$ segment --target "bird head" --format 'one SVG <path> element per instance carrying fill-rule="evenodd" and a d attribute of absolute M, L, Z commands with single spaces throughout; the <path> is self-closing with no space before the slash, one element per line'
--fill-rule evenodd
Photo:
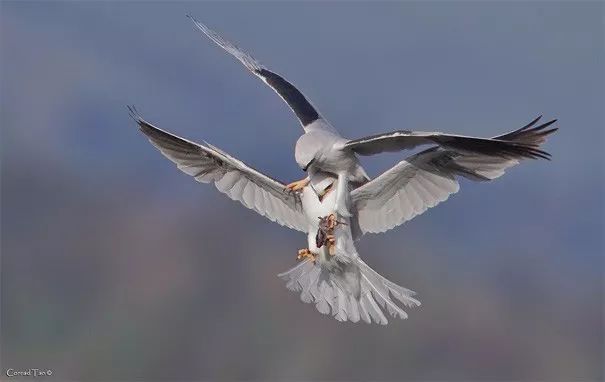
<path fill-rule="evenodd" d="M 302 170 L 306 172 L 316 159 L 317 149 L 317 145 L 312 141 L 313 137 L 308 134 L 303 134 L 298 140 L 296 144 L 295 151 L 295 159 L 297 163 Z"/>

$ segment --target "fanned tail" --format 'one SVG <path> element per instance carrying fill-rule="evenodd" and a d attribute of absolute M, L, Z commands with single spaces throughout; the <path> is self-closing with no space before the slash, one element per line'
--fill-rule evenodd
<path fill-rule="evenodd" d="M 377 323 L 385 326 L 388 322 L 385 312 L 394 317 L 406 320 L 407 314 L 398 303 L 408 307 L 420 306 L 420 302 L 414 298 L 415 292 L 397 285 L 378 274 L 357 256 L 345 262 L 334 259 L 329 266 L 316 264 L 308 260 L 277 276 L 287 282 L 286 287 L 291 290 L 300 293 L 301 300 L 306 303 L 313 303 L 319 312 L 323 314 L 329 314 L 339 321 L 348 321 L 357 322 L 361 319 L 367 323 Z"/>

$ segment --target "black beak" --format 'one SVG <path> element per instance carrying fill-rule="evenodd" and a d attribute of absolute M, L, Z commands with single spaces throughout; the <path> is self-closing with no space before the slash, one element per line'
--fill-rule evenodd
<path fill-rule="evenodd" d="M 313 159 L 304 167 L 301 169 L 305 172 L 307 172 L 308 168 L 315 160 L 315 158 Z"/>

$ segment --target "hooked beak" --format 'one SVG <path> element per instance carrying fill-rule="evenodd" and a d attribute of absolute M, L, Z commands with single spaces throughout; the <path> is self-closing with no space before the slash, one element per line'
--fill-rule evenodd
<path fill-rule="evenodd" d="M 302 168 L 303 171 L 306 172 L 307 172 L 307 171 L 309 167 L 315 160 L 315 158 L 311 160 L 307 165 Z"/>

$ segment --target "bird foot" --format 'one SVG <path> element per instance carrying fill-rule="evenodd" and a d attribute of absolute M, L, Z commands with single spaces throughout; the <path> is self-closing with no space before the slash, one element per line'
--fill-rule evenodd
<path fill-rule="evenodd" d="M 305 178 L 291 183 L 286 186 L 284 190 L 292 192 L 296 191 L 301 190 L 308 185 L 310 181 L 309 178 Z"/>
<path fill-rule="evenodd" d="M 328 233 L 332 235 L 335 228 L 340 222 L 338 222 L 336 215 L 337 214 L 331 213 L 327 218 L 327 225 Z"/>
<path fill-rule="evenodd" d="M 315 263 L 316 265 L 316 257 L 308 248 L 304 248 L 299 250 L 296 258 L 297 260 L 301 261 L 305 259 L 310 258 L 314 265 Z"/>
<path fill-rule="evenodd" d="M 328 251 L 331 256 L 334 256 L 336 252 L 336 240 L 334 235 L 332 234 L 328 234 L 326 238 L 327 238 Z"/>

